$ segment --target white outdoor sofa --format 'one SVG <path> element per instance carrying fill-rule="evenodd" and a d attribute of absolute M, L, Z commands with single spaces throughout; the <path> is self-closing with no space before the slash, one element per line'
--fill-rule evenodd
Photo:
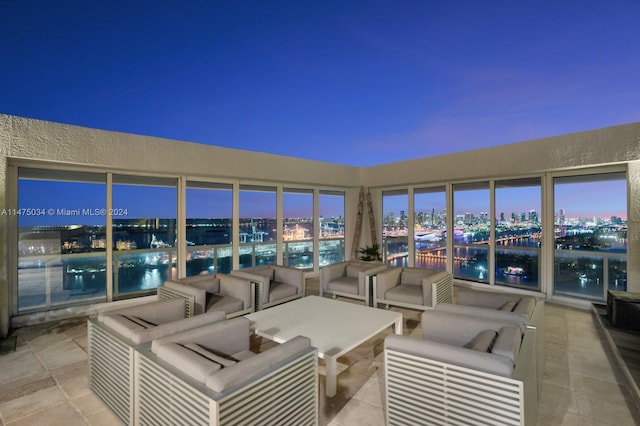
<path fill-rule="evenodd" d="M 443 303 L 453 303 L 453 277 L 451 273 L 429 269 L 410 267 L 395 267 L 378 272 L 373 279 L 373 306 L 387 308 L 391 305 L 422 310 L 433 309 L 436 304 Z"/>
<path fill-rule="evenodd" d="M 131 424 L 133 420 L 134 394 L 134 360 L 136 356 L 135 347 L 148 343 L 157 338 L 204 325 L 221 321 L 225 319 L 224 311 L 216 311 L 188 318 L 187 302 L 183 299 L 174 298 L 152 302 L 98 314 L 97 319 L 88 319 L 88 380 L 90 389 L 126 424 Z"/>
<path fill-rule="evenodd" d="M 243 278 L 256 284 L 255 291 L 256 311 L 303 297 L 305 296 L 306 287 L 305 282 L 304 271 L 300 269 L 278 265 L 261 265 L 232 271 L 231 275 Z"/>
<path fill-rule="evenodd" d="M 203 274 L 174 280 L 165 281 L 164 285 L 158 288 L 158 297 L 161 299 L 179 297 L 188 300 L 193 298 L 194 304 L 194 314 L 196 315 L 213 310 L 223 310 L 229 319 L 256 311 L 255 288 L 255 283 L 248 279 L 232 275 L 218 274 Z"/>
<path fill-rule="evenodd" d="M 318 378 L 317 349 L 312 347 L 308 338 L 299 336 L 279 345 L 257 354 L 250 351 L 250 321 L 240 317 L 153 341 L 150 348 L 140 348 L 136 368 L 137 377 L 135 417 L 136 424 L 145 425 L 314 425 L 318 424 Z"/>
<path fill-rule="evenodd" d="M 542 298 L 519 293 L 515 293 L 503 291 L 493 291 L 457 286 L 454 291 L 456 304 L 443 304 L 436 306 L 436 310 L 445 311 L 467 315 L 473 315 L 518 323 L 528 328 L 534 335 L 536 373 L 538 386 L 538 393 L 540 394 L 545 367 L 544 313 L 545 302 Z"/>
<path fill-rule="evenodd" d="M 372 306 L 373 303 L 371 294 L 372 278 L 381 271 L 387 269 L 386 265 L 376 262 L 369 262 L 354 260 L 327 265 L 320 268 L 320 287 L 319 291 L 322 298 L 327 296 L 335 298 L 338 296 L 350 298 L 363 301 L 366 306 Z"/>
<path fill-rule="evenodd" d="M 461 424 L 484 425 L 536 425 L 537 415 L 537 396 L 534 353 L 534 335 L 529 329 L 497 320 L 442 311 L 430 310 L 422 313 L 422 338 L 394 335 L 385 338 L 384 363 L 386 383 L 385 405 L 388 425 L 408 425 L 423 424 L 438 425 Z"/>

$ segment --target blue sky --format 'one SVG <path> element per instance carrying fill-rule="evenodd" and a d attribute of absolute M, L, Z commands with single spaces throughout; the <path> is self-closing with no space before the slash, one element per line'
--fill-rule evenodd
<path fill-rule="evenodd" d="M 0 112 L 78 125 L 361 166 L 443 154 L 637 121 L 640 117 L 640 54 L 639 0 L 536 1 L 332 1 L 322 2 L 278 1 L 161 1 L 0 0 L 0 36 L 3 40 L 0 99 Z"/>

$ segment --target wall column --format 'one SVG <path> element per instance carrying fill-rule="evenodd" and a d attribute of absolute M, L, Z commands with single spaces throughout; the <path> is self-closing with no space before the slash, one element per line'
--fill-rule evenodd
<path fill-rule="evenodd" d="M 628 209 L 627 252 L 627 292 L 633 292 L 640 293 L 640 161 L 628 162 Z"/>

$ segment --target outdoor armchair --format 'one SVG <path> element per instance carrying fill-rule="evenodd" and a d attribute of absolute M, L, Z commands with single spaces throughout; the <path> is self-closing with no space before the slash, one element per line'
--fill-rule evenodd
<path fill-rule="evenodd" d="M 98 314 L 97 319 L 88 319 L 88 362 L 89 366 L 88 377 L 90 389 L 125 423 L 132 422 L 134 399 L 134 366 L 136 353 L 135 347 L 149 343 L 154 339 L 204 325 L 225 320 L 225 314 L 221 310 L 186 318 L 185 299 L 171 299 L 152 302 Z"/>
<path fill-rule="evenodd" d="M 422 313 L 422 338 L 408 336 L 392 335 L 385 339 L 385 357 L 384 364 L 386 384 L 385 400 L 388 425 L 406 424 L 408 419 L 435 424 L 473 424 L 536 425 L 537 395 L 533 341 L 534 337 L 529 330 L 503 321 L 440 311 L 430 310 Z"/>
<path fill-rule="evenodd" d="M 223 310 L 226 314 L 228 319 L 255 311 L 255 285 L 251 280 L 236 276 L 221 274 L 203 274 L 165 282 L 163 286 L 158 287 L 159 298 L 171 298 L 175 297 L 194 298 L 194 311 L 195 315 L 214 310 Z"/>
<path fill-rule="evenodd" d="M 539 394 L 545 368 L 544 312 L 545 303 L 543 298 L 521 293 L 517 293 L 502 291 L 490 291 L 472 288 L 456 286 L 455 293 L 456 304 L 439 304 L 434 308 L 438 311 L 444 311 L 464 315 L 471 315 L 515 323 L 527 328 L 534 336 L 534 351 L 538 389 Z"/>
<path fill-rule="evenodd" d="M 276 425 L 313 425 L 318 423 L 318 388 L 317 351 L 306 337 L 299 336 L 257 354 L 250 351 L 250 321 L 240 317 L 156 340 L 147 348 L 141 348 L 136 371 L 139 385 L 136 390 L 136 424 L 185 424 L 202 425 L 253 424 Z"/>
<path fill-rule="evenodd" d="M 327 265 L 320 268 L 320 296 L 329 296 L 334 298 L 338 296 L 356 299 L 364 301 L 366 306 L 371 306 L 372 302 L 370 293 L 371 289 L 372 277 L 381 271 L 387 269 L 386 265 L 376 262 L 370 262 L 351 260 Z"/>
<path fill-rule="evenodd" d="M 424 310 L 431 309 L 438 303 L 451 303 L 453 291 L 453 275 L 447 272 L 428 269 L 408 267 L 396 267 L 379 272 L 373 279 L 373 287 L 374 307 L 388 307 L 388 305 L 402 306 L 407 308 Z"/>
<path fill-rule="evenodd" d="M 305 296 L 305 282 L 304 271 L 300 269 L 278 265 L 261 265 L 232 271 L 231 275 L 243 278 L 256 284 L 256 310 L 260 310 Z"/>

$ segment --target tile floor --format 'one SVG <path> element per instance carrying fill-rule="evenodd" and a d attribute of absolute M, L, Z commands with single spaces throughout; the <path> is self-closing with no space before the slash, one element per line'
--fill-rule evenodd
<path fill-rule="evenodd" d="M 86 317 L 82 317 L 18 329 L 13 334 L 16 338 L 16 351 L 0 356 L 0 425 L 116 425 L 120 422 L 87 387 L 87 355 Z M 546 340 L 546 369 L 538 416 L 538 425 L 640 425 L 640 410 L 635 405 L 625 381 L 597 330 L 592 312 L 547 304 L 545 314 Z M 338 394 L 333 398 L 324 398 L 324 377 L 320 375 L 320 424 L 334 426 L 369 425 L 384 425 L 383 395 L 382 342 L 389 331 L 376 336 L 338 360 L 345 369 L 338 378 Z M 400 310 L 405 315 L 405 334 L 420 335 L 419 313 L 411 310 Z M 311 294 L 317 288 L 317 280 L 309 280 Z M 252 344 L 263 345 L 257 338 Z"/>

